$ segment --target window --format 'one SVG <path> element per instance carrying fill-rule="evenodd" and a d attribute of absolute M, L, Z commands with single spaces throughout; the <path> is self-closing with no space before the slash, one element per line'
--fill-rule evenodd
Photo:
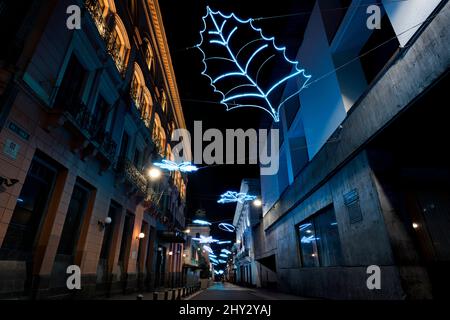
<path fill-rule="evenodd" d="M 161 122 L 160 118 L 158 114 L 155 114 L 155 118 L 153 132 L 153 140 L 155 143 L 158 149 L 160 154 L 163 154 L 165 150 L 167 142 L 165 132 L 161 124 Z"/>
<path fill-rule="evenodd" d="M 85 217 L 88 203 L 92 193 L 92 189 L 84 183 L 81 179 L 77 179 L 72 194 L 67 213 L 65 219 L 60 241 L 58 247 L 57 254 L 62 255 L 73 256 L 75 253 L 84 217 Z"/>
<path fill-rule="evenodd" d="M 145 39 L 146 48 L 145 49 L 145 59 L 147 66 L 148 70 L 151 71 L 154 63 L 154 53 L 149 41 L 147 40 L 149 39 Z"/>
<path fill-rule="evenodd" d="M 93 114 L 92 113 L 93 119 L 93 123 L 99 131 L 105 131 L 107 126 L 109 110 L 110 106 L 109 105 L 103 97 L 103 96 L 99 95 Z"/>
<path fill-rule="evenodd" d="M 26 259 L 21 253 L 30 254 L 36 241 L 40 226 L 45 216 L 48 204 L 51 198 L 55 181 L 57 174 L 56 168 L 40 157 L 35 156 L 32 162 L 11 218 L 2 246 L 2 256 L 7 252 L 9 252 L 6 257 L 1 257 L 8 259 Z"/>
<path fill-rule="evenodd" d="M 124 74 L 128 61 L 128 59 L 131 48 L 129 40 L 126 29 L 118 15 L 115 15 L 115 25 L 107 41 L 107 49 L 109 53 L 112 57 L 120 73 Z"/>
<path fill-rule="evenodd" d="M 122 236 L 121 243 L 118 260 L 120 265 L 124 267 L 125 258 L 128 254 L 131 246 L 132 237 L 134 225 L 134 215 L 130 212 L 127 211 L 125 218 Z"/>
<path fill-rule="evenodd" d="M 392 57 L 400 45 L 398 40 L 387 15 L 384 15 L 381 21 L 381 30 L 374 30 L 374 31 L 366 43 L 362 48 L 359 54 L 361 55 L 360 61 L 368 84 L 372 82 Z"/>
<path fill-rule="evenodd" d="M 66 110 L 75 112 L 78 111 L 79 103 L 81 102 L 84 90 L 85 84 L 87 80 L 88 76 L 87 70 L 82 66 L 75 54 L 74 53 L 71 57 L 65 70 L 63 79 L 59 87 L 56 99 L 55 100 L 55 105 L 58 107 L 62 107 Z"/>
<path fill-rule="evenodd" d="M 119 159 L 124 160 L 126 159 L 128 151 L 129 135 L 125 132 L 124 131 L 122 139 L 120 152 L 119 155 Z"/>
<path fill-rule="evenodd" d="M 342 264 L 342 258 L 340 242 L 338 228 L 333 207 L 329 206 L 320 213 L 310 219 L 304 221 L 297 226 L 302 262 L 303 267 L 321 267 L 336 266 Z"/>
<path fill-rule="evenodd" d="M 167 97 L 165 92 L 163 89 L 161 97 L 161 107 L 163 112 L 165 113 L 167 109 Z"/>

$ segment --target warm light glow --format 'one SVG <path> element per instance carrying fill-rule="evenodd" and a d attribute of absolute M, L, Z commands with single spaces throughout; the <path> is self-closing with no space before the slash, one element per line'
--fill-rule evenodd
<path fill-rule="evenodd" d="M 156 180 L 160 178 L 162 175 L 162 173 L 160 169 L 156 168 L 151 168 L 149 171 L 149 175 L 152 180 Z"/>
<path fill-rule="evenodd" d="M 262 201 L 260 199 L 256 199 L 255 201 L 254 199 L 253 205 L 256 207 L 261 207 L 262 205 Z"/>
<path fill-rule="evenodd" d="M 188 234 L 192 231 L 190 229 L 186 229 L 185 232 L 187 234 Z"/>
<path fill-rule="evenodd" d="M 414 229 L 418 229 L 419 228 L 419 224 L 415 223 L 412 224 L 412 225 Z"/>
<path fill-rule="evenodd" d="M 169 256 L 173 256 L 173 252 L 171 250 L 168 254 Z"/>
<path fill-rule="evenodd" d="M 140 239 L 144 239 L 145 238 L 145 234 L 141 232 L 140 234 L 139 232 L 138 238 Z"/>

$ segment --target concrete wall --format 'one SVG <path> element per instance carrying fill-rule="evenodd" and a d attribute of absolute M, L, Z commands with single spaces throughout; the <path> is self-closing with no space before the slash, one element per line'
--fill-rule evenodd
<path fill-rule="evenodd" d="M 266 232 L 266 240 L 261 255 L 275 253 L 277 264 L 277 273 L 280 289 L 300 295 L 305 296 L 340 299 L 400 299 L 404 294 L 393 258 L 389 240 L 380 207 L 378 195 L 371 176 L 371 169 L 365 152 L 362 152 L 343 168 L 325 184 Z M 342 266 L 334 267 L 307 268 L 301 266 L 300 250 L 296 227 L 301 222 L 331 204 L 333 206 L 337 220 L 343 257 Z M 362 221 L 350 224 L 348 211 L 344 203 L 344 194 L 354 189 L 358 190 L 362 215 Z M 382 269 L 382 290 L 376 291 L 369 291 L 366 285 L 367 275 L 366 270 L 369 265 L 379 265 Z"/>

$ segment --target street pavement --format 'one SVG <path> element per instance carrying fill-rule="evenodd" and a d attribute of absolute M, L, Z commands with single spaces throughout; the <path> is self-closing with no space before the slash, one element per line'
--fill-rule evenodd
<path fill-rule="evenodd" d="M 214 283 L 211 287 L 196 294 L 185 300 L 255 300 L 305 300 L 305 298 L 285 294 L 277 292 L 260 289 L 245 288 L 229 283 Z"/>

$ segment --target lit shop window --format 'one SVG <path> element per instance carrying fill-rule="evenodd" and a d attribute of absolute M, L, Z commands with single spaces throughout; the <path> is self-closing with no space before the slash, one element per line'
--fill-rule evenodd
<path fill-rule="evenodd" d="M 304 221 L 297 226 L 303 267 L 319 267 L 336 266 L 342 264 L 342 256 L 338 228 L 333 207 L 329 207 L 312 218 Z"/>

